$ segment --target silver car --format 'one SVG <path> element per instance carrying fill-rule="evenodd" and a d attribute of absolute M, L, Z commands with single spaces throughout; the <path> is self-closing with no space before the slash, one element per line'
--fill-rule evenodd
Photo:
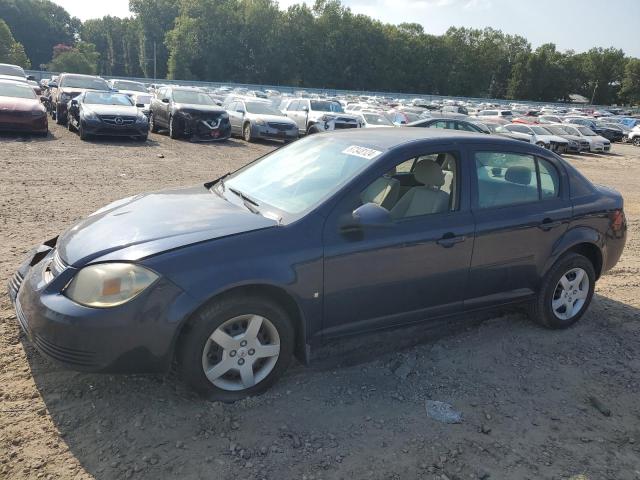
<path fill-rule="evenodd" d="M 296 123 L 282 114 L 279 110 L 273 107 L 269 101 L 262 101 L 256 98 L 250 99 L 243 99 L 237 98 L 229 101 L 224 107 L 227 111 L 230 119 L 232 135 L 237 135 L 242 136 L 248 143 L 256 138 L 269 139 L 280 139 L 286 143 L 298 139 L 298 129 Z"/>

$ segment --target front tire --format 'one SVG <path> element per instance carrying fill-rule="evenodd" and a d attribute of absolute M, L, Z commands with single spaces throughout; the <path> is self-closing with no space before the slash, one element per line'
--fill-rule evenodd
<path fill-rule="evenodd" d="M 632 143 L 635 146 L 640 146 L 640 136 L 633 138 Z"/>
<path fill-rule="evenodd" d="M 149 120 L 149 128 L 151 133 L 157 133 L 159 130 L 155 122 L 153 113 L 150 113 Z"/>
<path fill-rule="evenodd" d="M 86 133 L 82 123 L 82 121 L 80 121 L 79 124 L 78 131 L 80 138 L 82 141 L 86 141 L 90 139 L 90 138 L 89 134 Z"/>
<path fill-rule="evenodd" d="M 62 112 L 62 110 L 59 105 L 56 108 L 56 112 L 55 119 L 57 124 L 60 125 L 65 125 L 65 121 L 66 119 Z"/>
<path fill-rule="evenodd" d="M 312 125 L 308 127 L 307 131 L 307 135 L 315 134 L 320 132 L 320 130 L 316 125 Z"/>
<path fill-rule="evenodd" d="M 169 119 L 169 137 L 172 139 L 177 139 L 179 138 L 179 134 L 177 128 L 177 123 L 174 117 L 172 115 Z"/>
<path fill-rule="evenodd" d="M 562 329 L 567 328 L 575 323 L 584 315 L 590 304 L 594 292 L 596 275 L 594 267 L 590 260 L 583 256 L 575 253 L 570 253 L 560 258 L 545 276 L 536 300 L 530 305 L 529 314 L 532 319 L 543 326 L 553 329 Z"/>
<path fill-rule="evenodd" d="M 197 312 L 191 321 L 178 349 L 178 364 L 183 378 L 191 387 L 213 400 L 231 402 L 250 396 L 258 395 L 264 392 L 284 373 L 292 357 L 295 337 L 291 321 L 285 310 L 276 303 L 261 297 L 232 296 L 211 303 Z"/>
<path fill-rule="evenodd" d="M 243 137 L 246 142 L 252 142 L 253 138 L 252 139 L 251 129 L 251 125 L 250 123 L 246 123 L 243 127 Z"/>

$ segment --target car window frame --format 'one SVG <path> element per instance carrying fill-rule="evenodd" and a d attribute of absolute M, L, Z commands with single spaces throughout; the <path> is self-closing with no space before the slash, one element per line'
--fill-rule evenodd
<path fill-rule="evenodd" d="M 558 160 L 550 156 L 542 155 L 527 148 L 528 144 L 523 144 L 523 148 L 518 148 L 520 145 L 509 145 L 507 149 L 503 149 L 498 145 L 493 146 L 477 144 L 470 144 L 466 146 L 466 157 L 469 163 L 468 168 L 469 178 L 471 210 L 477 213 L 512 208 L 519 208 L 525 206 L 538 205 L 546 207 L 555 202 L 563 203 L 570 202 L 570 190 L 568 173 Z M 478 180 L 475 158 L 476 152 L 489 152 L 522 155 L 528 155 L 533 157 L 536 165 L 536 180 L 538 184 L 538 200 L 521 202 L 515 204 L 511 204 L 487 207 L 480 207 L 479 203 Z M 542 198 L 539 172 L 538 159 L 542 159 L 548 162 L 555 170 L 558 175 L 558 186 L 559 190 L 558 195 L 554 197 Z"/>

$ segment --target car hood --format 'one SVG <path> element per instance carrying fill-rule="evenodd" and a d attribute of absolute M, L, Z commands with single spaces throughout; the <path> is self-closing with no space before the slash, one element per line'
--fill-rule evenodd
<path fill-rule="evenodd" d="M 76 224 L 59 238 L 57 248 L 63 261 L 75 267 L 80 267 L 94 260 L 104 261 L 123 260 L 132 261 L 191 244 L 246 232 L 277 226 L 277 222 L 251 212 L 212 193 L 203 186 L 159 191 L 126 198 L 109 204 Z"/>
<path fill-rule="evenodd" d="M 91 111 L 98 115 L 115 115 L 132 116 L 136 116 L 138 112 L 138 108 L 135 106 L 113 105 L 87 104 L 83 104 L 83 109 Z"/>
<path fill-rule="evenodd" d="M 11 97 L 0 96 L 0 111 L 7 112 L 17 112 L 37 110 L 43 110 L 44 108 L 39 100 L 35 99 L 31 99 Z"/>

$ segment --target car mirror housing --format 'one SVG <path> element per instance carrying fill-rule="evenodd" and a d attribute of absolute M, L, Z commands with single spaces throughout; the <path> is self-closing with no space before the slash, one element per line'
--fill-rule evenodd
<path fill-rule="evenodd" d="M 160 101 L 163 101 L 161 102 L 167 104 L 169 103 L 169 99 L 168 98 L 164 98 Z"/>
<path fill-rule="evenodd" d="M 145 104 L 141 103 L 137 103 L 136 106 L 138 108 L 144 108 L 145 106 Z"/>
<path fill-rule="evenodd" d="M 341 230 L 348 231 L 360 230 L 366 227 L 387 227 L 392 225 L 392 219 L 389 210 L 374 203 L 369 202 L 359 207 L 350 214 L 345 216 L 340 225 Z"/>
<path fill-rule="evenodd" d="M 58 86 L 56 82 L 49 82 L 47 86 L 49 88 L 57 88 Z"/>

